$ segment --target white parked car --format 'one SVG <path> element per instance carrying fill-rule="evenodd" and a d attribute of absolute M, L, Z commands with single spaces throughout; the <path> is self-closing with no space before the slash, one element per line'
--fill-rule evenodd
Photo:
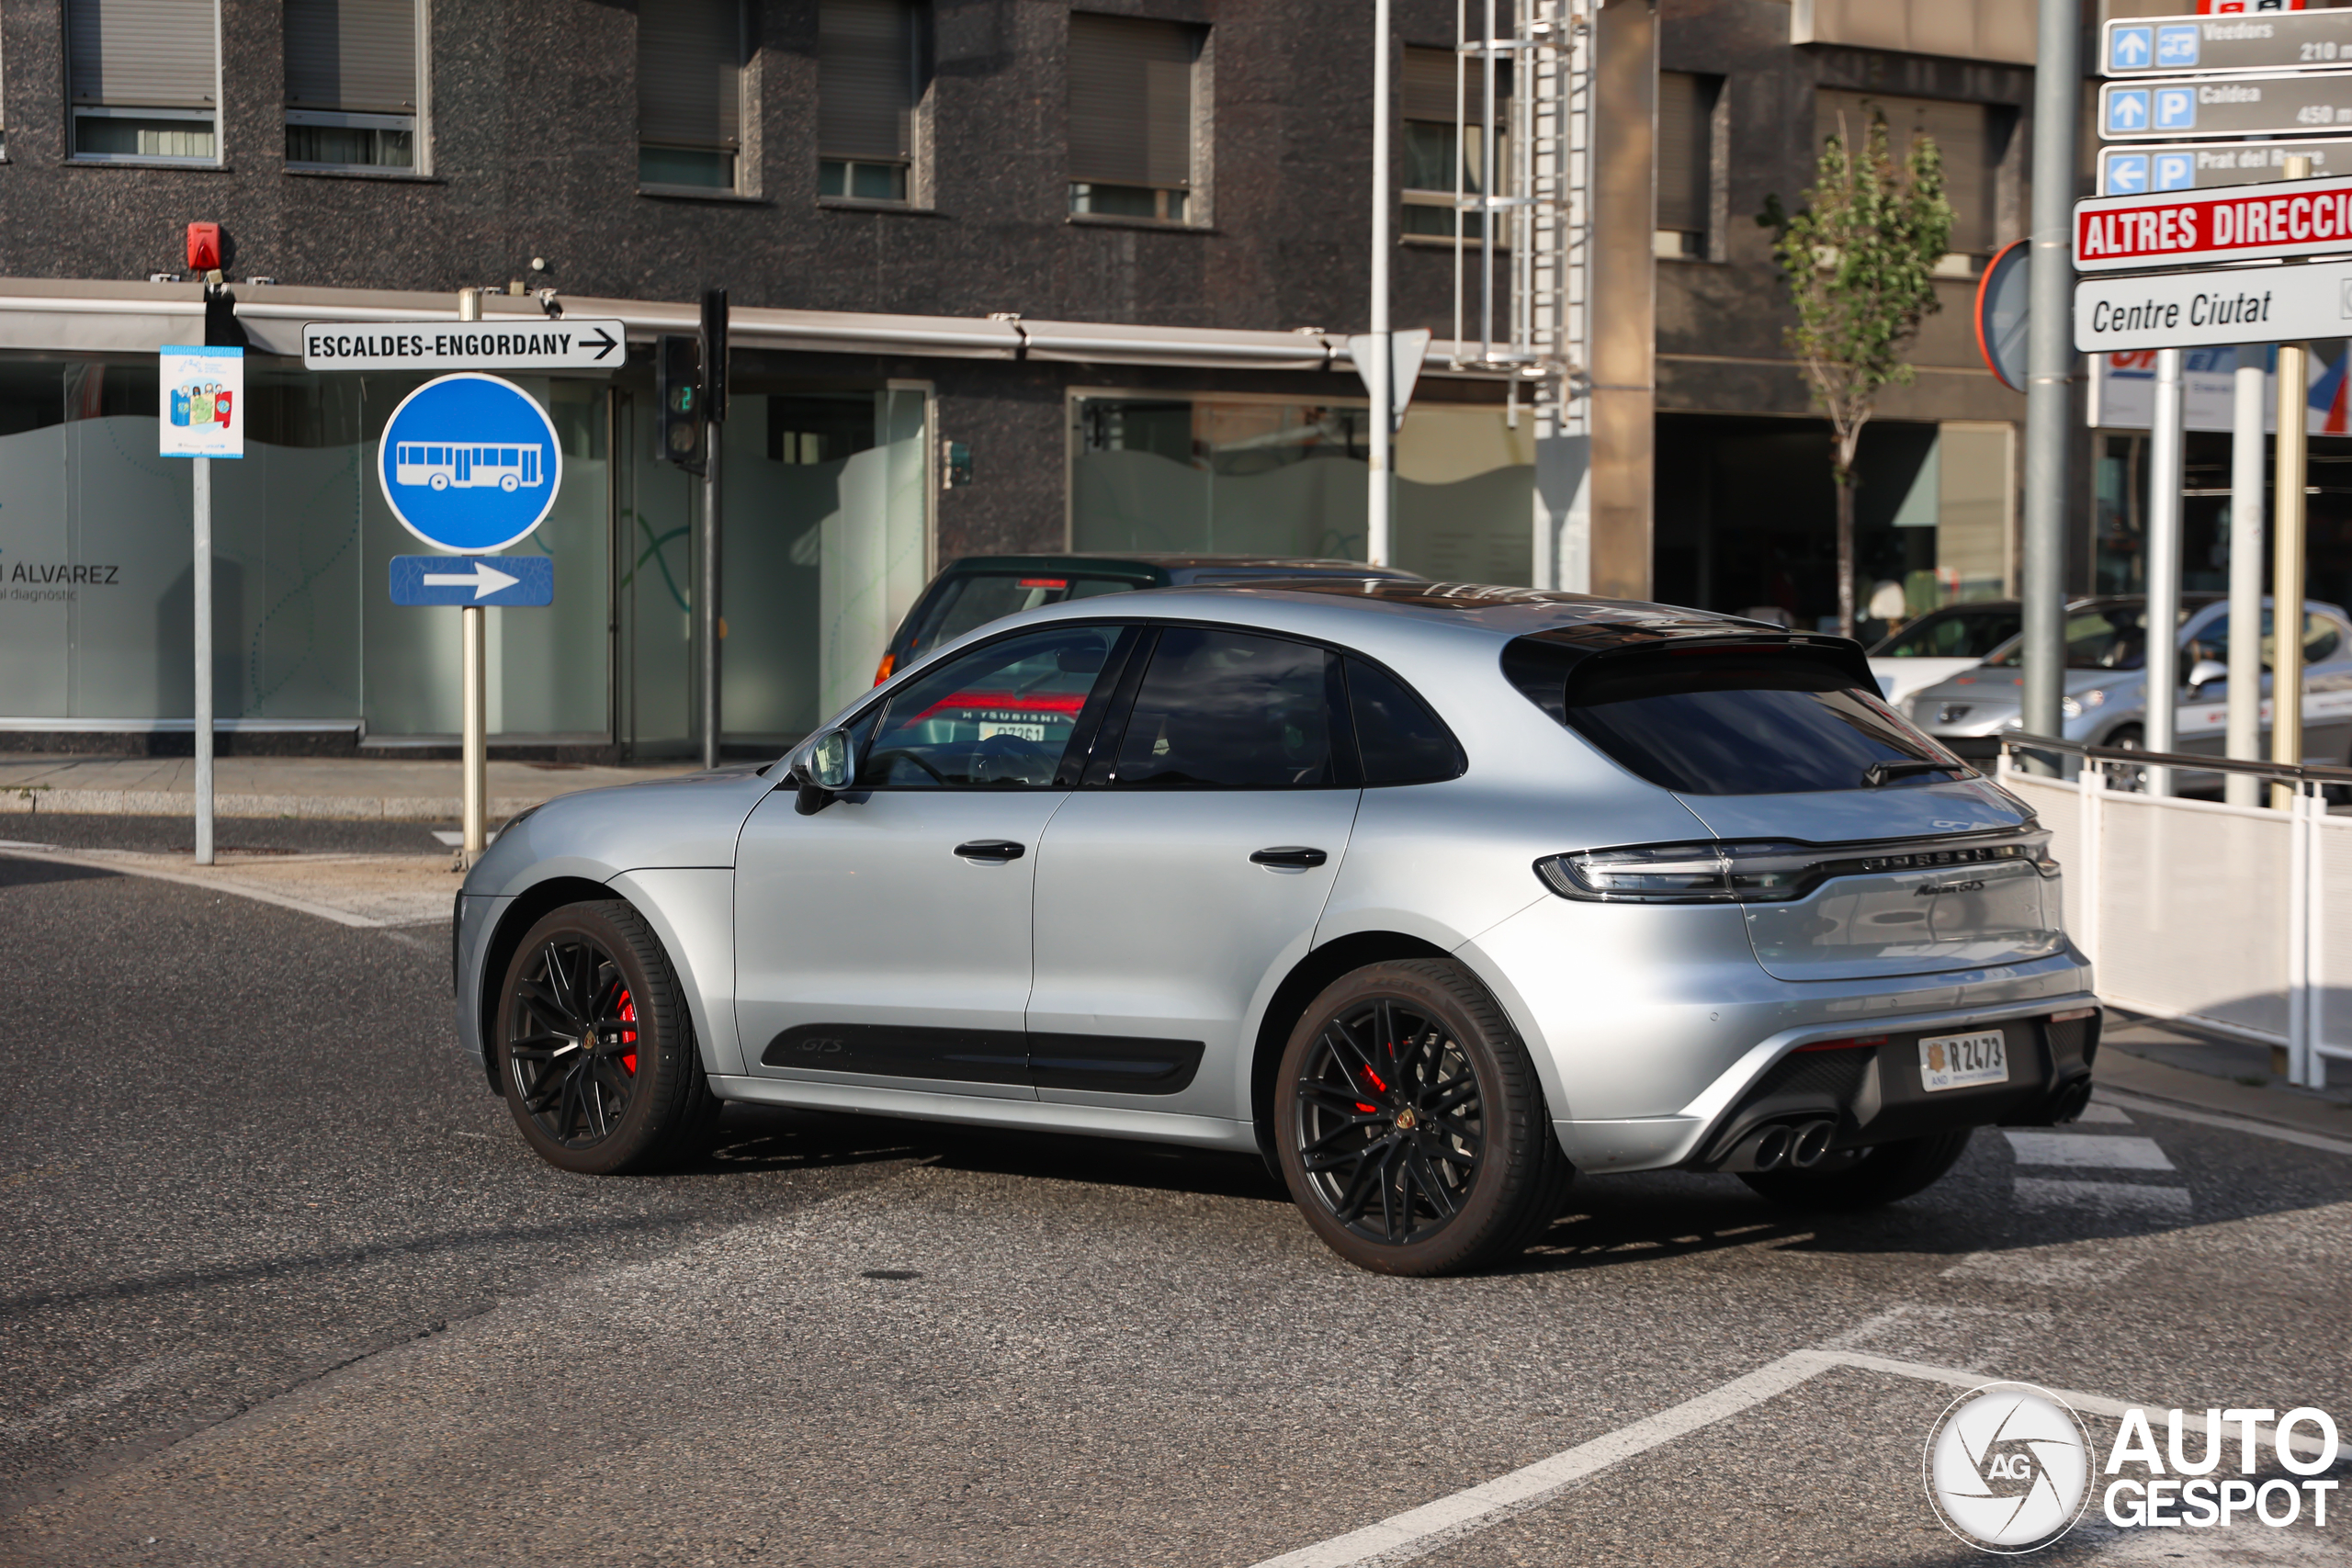
<path fill-rule="evenodd" d="M 2015 600 L 1957 604 L 1930 612 L 1882 640 L 1869 650 L 1870 667 L 1884 697 L 1899 708 L 1912 693 L 1948 680 L 1972 668 L 2021 631 L 2021 605 Z"/>

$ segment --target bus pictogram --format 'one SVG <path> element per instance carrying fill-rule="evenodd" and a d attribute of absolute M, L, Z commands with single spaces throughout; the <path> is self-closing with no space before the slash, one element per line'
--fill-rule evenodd
<path fill-rule="evenodd" d="M 508 493 L 522 488 L 536 488 L 545 483 L 539 446 L 480 444 L 401 443 L 396 446 L 393 478 L 397 484 L 427 486 L 433 490 L 494 487 Z"/>

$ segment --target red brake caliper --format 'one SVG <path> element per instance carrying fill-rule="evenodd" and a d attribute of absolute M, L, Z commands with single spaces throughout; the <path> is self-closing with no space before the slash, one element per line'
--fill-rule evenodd
<path fill-rule="evenodd" d="M 638 1036 L 634 1029 L 622 1032 L 623 1043 L 630 1048 L 624 1052 L 620 1059 L 625 1070 L 633 1076 L 637 1070 L 639 1057 L 634 1048 Z M 618 1015 L 624 1022 L 635 1022 L 638 1017 L 631 994 L 625 989 L 620 993 Z"/>
<path fill-rule="evenodd" d="M 1387 1086 L 1368 1066 L 1360 1069 L 1364 1078 L 1370 1081 L 1375 1091 L 1385 1094 Z M 1377 1114 L 1377 1107 L 1359 1101 L 1356 1107 L 1360 1111 L 1368 1114 Z"/>

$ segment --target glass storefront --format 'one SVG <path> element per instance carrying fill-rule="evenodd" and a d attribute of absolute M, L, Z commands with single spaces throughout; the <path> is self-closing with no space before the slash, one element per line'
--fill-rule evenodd
<path fill-rule="evenodd" d="M 313 373 L 258 355 L 248 361 L 246 457 L 213 463 L 216 709 L 223 720 L 260 728 L 361 726 L 374 738 L 449 735 L 458 728 L 458 612 L 391 607 L 386 593 L 389 557 L 424 549 L 391 518 L 372 475 L 382 424 L 418 378 Z M 192 716 L 191 465 L 157 456 L 157 377 L 152 356 L 0 359 L 0 718 L 149 724 Z M 609 732 L 606 392 L 602 383 L 518 378 L 549 409 L 565 446 L 566 478 L 553 514 L 525 545 L 557 558 L 559 591 L 553 609 L 489 611 L 489 724 L 493 734 L 601 737 Z"/>
<path fill-rule="evenodd" d="M 1123 393 L 1082 393 L 1071 399 L 1070 544 L 1079 551 L 1216 553 L 1363 559 L 1366 552 L 1367 405 L 1362 400 L 1317 401 L 1243 395 L 1184 398 Z M 1532 582 L 1533 458 L 1532 420 L 1522 416 L 1514 429 L 1500 406 L 1423 403 L 1409 410 L 1397 438 L 1394 564 L 1439 579 L 1521 584 Z"/>
<path fill-rule="evenodd" d="M 1656 467 L 1656 594 L 1663 601 L 1782 621 L 1805 629 L 1835 629 L 1838 604 L 1836 511 L 1829 426 L 1820 421 L 1669 413 L 1658 417 Z M 2015 429 L 1999 422 L 1905 423 L 1881 420 L 1865 426 L 1856 461 L 1856 604 L 1865 641 L 1942 604 L 2007 596 L 2015 579 L 2016 516 Z"/>
<path fill-rule="evenodd" d="M 724 435 L 722 723 L 729 744 L 781 750 L 869 687 L 889 634 L 920 593 L 930 573 L 929 395 L 923 387 L 804 390 L 738 368 Z M 655 459 L 656 420 L 650 398 L 626 397 L 619 413 L 628 459 L 620 487 L 618 606 L 627 681 L 619 717 L 622 736 L 640 753 L 687 749 L 695 708 L 692 588 L 698 573 L 694 525 L 701 504 L 701 481 Z"/>

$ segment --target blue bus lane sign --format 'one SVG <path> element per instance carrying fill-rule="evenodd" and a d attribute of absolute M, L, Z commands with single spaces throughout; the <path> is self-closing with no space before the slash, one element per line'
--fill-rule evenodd
<path fill-rule="evenodd" d="M 547 518 L 560 491 L 562 455 L 551 419 L 537 400 L 510 381 L 480 372 L 460 372 L 431 379 L 402 399 L 385 427 L 378 456 L 380 487 L 392 513 L 410 533 L 435 548 L 469 556 L 491 555 L 522 541 Z"/>

